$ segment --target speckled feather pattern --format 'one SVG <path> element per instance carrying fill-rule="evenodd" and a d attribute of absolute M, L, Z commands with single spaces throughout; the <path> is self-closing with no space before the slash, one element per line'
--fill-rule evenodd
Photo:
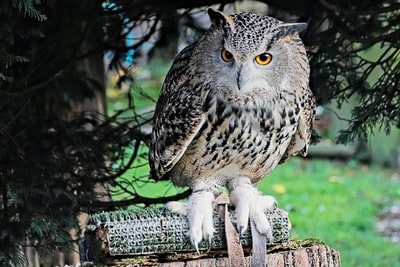
<path fill-rule="evenodd" d="M 176 58 L 165 80 L 156 108 L 153 124 L 152 142 L 149 155 L 152 177 L 156 179 L 170 178 L 177 186 L 189 186 L 193 189 L 202 189 L 223 186 L 232 179 L 238 177 L 248 177 L 252 183 L 257 183 L 271 172 L 278 163 L 282 163 L 292 155 L 306 155 L 310 139 L 315 107 L 315 100 L 309 88 L 309 67 L 304 46 L 296 31 L 292 33 L 286 27 L 280 27 L 283 23 L 273 18 L 256 14 L 246 13 L 231 16 L 225 24 L 216 22 L 200 40 L 184 49 Z M 259 69 L 265 73 L 265 85 L 260 86 L 260 79 L 264 74 L 254 74 L 257 67 L 242 76 L 249 81 L 253 74 L 256 80 L 247 84 L 254 84 L 254 89 L 247 85 L 244 91 L 231 88 L 230 83 L 234 84 L 234 74 L 228 74 L 229 69 L 242 71 L 241 67 L 218 67 L 221 62 L 219 58 L 222 47 L 230 50 L 237 59 L 250 64 L 252 57 L 264 51 L 271 51 L 276 62 L 268 68 Z"/>

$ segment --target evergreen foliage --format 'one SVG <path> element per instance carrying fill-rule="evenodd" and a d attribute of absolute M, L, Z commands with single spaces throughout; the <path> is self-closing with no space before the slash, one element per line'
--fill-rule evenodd
<path fill-rule="evenodd" d="M 0 42 L 0 140 L 0 266 L 23 266 L 27 264 L 23 251 L 28 244 L 42 251 L 70 248 L 74 241 L 70 235 L 69 230 L 78 227 L 76 216 L 79 212 L 95 211 L 100 197 L 104 197 L 107 193 L 94 190 L 98 184 L 111 184 L 121 169 L 113 167 L 112 163 L 126 158 L 125 147 L 135 145 L 134 127 L 97 113 L 97 107 L 91 104 L 97 94 L 104 94 L 104 71 L 102 65 L 104 47 L 100 49 L 97 34 L 102 32 L 101 4 L 96 1 L 86 1 L 84 5 L 77 1 L 58 1 L 50 6 L 43 2 L 8 0 L 2 3 L 1 15 L 7 19 L 1 21 Z M 97 78 L 94 70 L 81 67 L 85 64 L 97 67 L 87 58 L 100 63 L 100 74 Z M 82 107 L 88 103 L 91 112 L 81 113 Z"/>
<path fill-rule="evenodd" d="M 366 140 L 376 127 L 389 133 L 392 127 L 400 127 L 400 65 L 400 29 L 398 21 L 400 21 L 400 4 L 395 1 L 337 1 L 321 1 L 313 5 L 313 12 L 308 16 L 309 28 L 305 35 L 306 44 L 311 48 L 311 85 L 321 104 L 337 99 L 339 107 L 351 97 L 357 99 L 358 103 L 352 111 L 352 115 L 348 122 L 348 128 L 341 131 L 338 137 L 338 143 L 345 143 L 359 139 Z M 373 50 L 377 54 L 374 59 L 368 56 L 367 52 Z"/>
<path fill-rule="evenodd" d="M 38 21 L 44 21 L 47 19 L 46 15 L 43 14 L 35 8 L 33 0 L 13 0 L 12 3 L 13 7 L 17 9 L 22 16 L 32 18 Z"/>

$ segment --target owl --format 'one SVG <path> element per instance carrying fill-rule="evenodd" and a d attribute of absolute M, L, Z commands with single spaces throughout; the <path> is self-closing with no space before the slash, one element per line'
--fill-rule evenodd
<path fill-rule="evenodd" d="M 193 192 L 186 202 L 171 202 L 166 205 L 171 211 L 186 215 L 189 223 L 189 237 L 196 250 L 201 239 L 210 242 L 213 235 L 213 201 L 222 187 L 226 187 L 230 195 L 230 202 L 235 208 L 237 217 L 236 226 L 240 234 L 246 230 L 250 221 L 261 235 L 271 238 L 271 227 L 264 212 L 277 204 L 273 197 L 263 195 L 254 187 L 271 172 L 279 163 L 283 163 L 292 155 L 299 154 L 305 156 L 309 146 L 315 107 L 315 101 L 309 86 L 309 66 L 305 49 L 298 33 L 306 28 L 305 23 L 285 23 L 271 17 L 252 13 L 229 15 L 209 8 L 208 13 L 213 24 L 198 41 L 188 46 L 177 55 L 166 77 L 155 111 L 149 156 L 152 177 L 156 179 L 171 179 L 174 184 L 181 187 L 189 186 Z"/>

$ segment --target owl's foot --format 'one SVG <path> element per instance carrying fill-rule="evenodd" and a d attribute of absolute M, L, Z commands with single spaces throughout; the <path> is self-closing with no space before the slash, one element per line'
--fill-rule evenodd
<path fill-rule="evenodd" d="M 189 198 L 187 202 L 170 202 L 166 204 L 166 208 L 172 212 L 187 216 L 189 223 L 189 230 L 188 234 L 191 242 L 195 248 L 197 252 L 199 252 L 198 245 L 203 239 L 207 241 L 210 249 L 211 247 L 211 240 L 214 232 L 213 221 L 213 201 L 215 197 L 212 192 L 203 190 L 194 192 Z"/>
<path fill-rule="evenodd" d="M 235 207 L 237 219 L 236 225 L 239 232 L 239 236 L 242 237 L 243 233 L 247 230 L 249 220 L 250 218 L 251 225 L 254 225 L 258 233 L 266 237 L 271 243 L 272 239 L 272 229 L 265 213 L 266 211 L 277 207 L 277 203 L 274 197 L 270 196 L 264 196 L 253 186 L 248 178 L 240 178 L 233 181 L 229 184 L 229 190 L 231 191 L 230 200 Z"/>

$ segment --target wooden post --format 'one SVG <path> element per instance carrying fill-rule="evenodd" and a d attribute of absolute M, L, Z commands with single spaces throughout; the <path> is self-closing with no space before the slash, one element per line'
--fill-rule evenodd
<path fill-rule="evenodd" d="M 340 254 L 336 251 L 323 244 L 317 244 L 307 247 L 298 248 L 295 250 L 288 249 L 267 254 L 267 262 L 266 266 L 271 267 L 296 267 L 317 266 L 336 267 L 340 266 Z M 179 261 L 174 261 L 162 263 L 158 263 L 152 266 L 165 267 L 195 267 L 208 266 L 229 267 L 229 261 L 227 256 L 222 257 L 207 258 Z M 246 256 L 246 267 L 250 266 L 251 256 Z"/>
<path fill-rule="evenodd" d="M 225 267 L 229 267 L 229 261 L 226 250 L 212 251 L 204 253 L 187 252 L 159 254 L 152 254 L 140 256 L 134 256 L 112 257 L 103 255 L 96 261 L 90 262 L 90 266 L 96 267 L 105 266 L 121 267 L 146 266 L 169 267 L 208 267 L 212 266 Z M 311 240 L 292 241 L 286 245 L 275 245 L 269 248 L 267 254 L 267 267 L 312 267 L 316 266 L 333 267 L 340 267 L 340 254 L 335 250 L 325 245 L 317 240 L 309 239 Z M 246 259 L 245 267 L 250 266 L 251 258 L 251 248 L 245 249 Z"/>
<path fill-rule="evenodd" d="M 216 230 L 213 240 L 212 248 L 209 252 L 206 247 L 200 244 L 200 253 L 193 251 L 193 246 L 188 242 L 186 234 L 187 228 L 186 218 L 180 216 L 149 209 L 134 213 L 130 211 L 105 213 L 92 216 L 91 229 L 86 230 L 85 239 L 81 246 L 82 263 L 89 260 L 92 266 L 100 266 L 131 267 L 135 266 L 184 267 L 229 266 L 229 261 L 224 229 L 224 222 L 216 215 L 215 222 Z M 307 266 L 315 266 L 336 267 L 340 266 L 340 254 L 318 240 L 312 239 L 297 241 L 289 241 L 287 214 L 278 209 L 267 214 L 273 229 L 274 239 L 271 244 L 267 246 L 267 253 L 266 262 L 268 267 Z M 250 266 L 251 258 L 251 235 L 247 240 L 243 240 L 243 250 L 245 258 L 245 266 Z"/>

